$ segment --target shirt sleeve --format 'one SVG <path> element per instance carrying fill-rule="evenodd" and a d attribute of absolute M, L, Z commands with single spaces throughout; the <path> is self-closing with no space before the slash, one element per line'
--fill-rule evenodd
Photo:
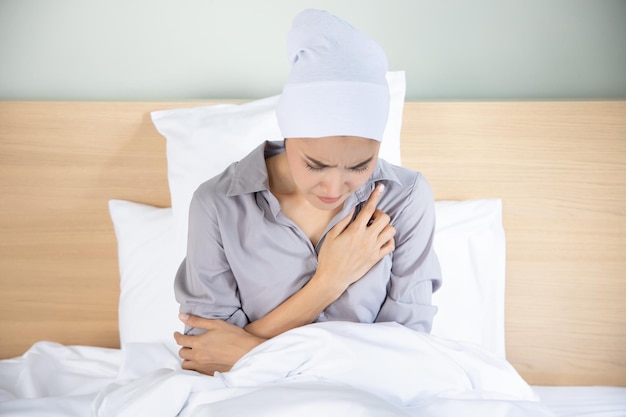
<path fill-rule="evenodd" d="M 187 253 L 176 274 L 174 288 L 176 298 L 180 305 L 180 311 L 186 313 L 212 319 L 221 319 L 242 327 L 249 323 L 248 319 L 242 309 L 237 284 L 225 253 L 213 199 L 200 188 L 194 195 L 190 205 Z M 196 334 L 201 332 L 192 328 L 187 328 L 185 333 Z"/>
<path fill-rule="evenodd" d="M 418 331 L 430 332 L 437 307 L 432 305 L 432 294 L 441 284 L 441 268 L 433 246 L 435 226 L 435 216 L 434 197 L 430 185 L 422 175 L 418 175 L 404 207 L 394 220 L 393 225 L 396 229 L 395 244 L 390 279 L 386 298 L 376 319 L 377 322 L 394 321 Z"/>

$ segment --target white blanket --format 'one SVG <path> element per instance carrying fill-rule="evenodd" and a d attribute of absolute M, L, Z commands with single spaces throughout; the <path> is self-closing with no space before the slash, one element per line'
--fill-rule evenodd
<path fill-rule="evenodd" d="M 114 382 L 118 376 L 123 354 L 119 349 L 111 349 L 81 346 L 65 346 L 50 342 L 35 343 L 24 356 L 0 361 L 0 417 L 88 417 L 91 405 L 98 392 L 109 384 Z"/>
<path fill-rule="evenodd" d="M 125 346 L 123 364 L 118 378 L 99 393 L 92 405 L 92 416 L 97 417 L 116 417 L 146 415 L 153 417 L 199 416 L 377 416 L 451 416 L 478 417 L 554 416 L 551 412 L 539 403 L 533 391 L 507 362 L 477 347 L 453 342 L 430 335 L 416 332 L 394 323 L 364 324 L 331 322 L 311 325 L 292 330 L 261 345 L 242 358 L 229 372 L 210 377 L 179 369 L 179 362 L 170 352 L 158 346 L 146 345 Z"/>
<path fill-rule="evenodd" d="M 36 344 L 22 357 L 0 361 L 0 416 L 5 417 L 86 417 L 160 416 L 317 416 L 426 416 L 479 417 L 554 416 L 537 399 L 533 391 L 507 362 L 475 346 L 453 342 L 427 334 L 414 332 L 397 324 L 362 324 L 331 322 L 311 325 L 290 331 L 261 345 L 240 360 L 231 371 L 211 377 L 181 370 L 179 358 L 163 346 L 155 344 L 127 344 L 121 350 L 78 346 L 67 346 L 46 342 Z"/>

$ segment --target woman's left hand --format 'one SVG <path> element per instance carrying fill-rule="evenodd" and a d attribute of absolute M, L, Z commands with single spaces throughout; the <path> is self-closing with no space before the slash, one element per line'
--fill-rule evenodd
<path fill-rule="evenodd" d="M 177 332 L 173 335 L 177 344 L 181 346 L 179 356 L 183 359 L 182 368 L 188 370 L 192 370 L 212 376 L 216 372 L 228 372 L 236 362 L 247 353 L 266 340 L 251 334 L 239 327 L 219 319 L 208 319 L 186 314 L 180 314 L 179 317 L 186 325 L 207 331 L 198 335 L 185 335 Z"/>

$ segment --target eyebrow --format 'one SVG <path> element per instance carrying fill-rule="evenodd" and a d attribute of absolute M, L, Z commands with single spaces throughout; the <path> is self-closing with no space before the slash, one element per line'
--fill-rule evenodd
<path fill-rule="evenodd" d="M 323 168 L 336 167 L 336 165 L 334 166 L 329 165 L 315 159 L 311 157 L 305 155 L 305 157 L 308 161 L 317 166 Z M 366 165 L 372 161 L 373 160 L 373 156 L 369 158 L 368 159 L 348 168 L 349 169 L 354 169 L 362 167 Z"/>

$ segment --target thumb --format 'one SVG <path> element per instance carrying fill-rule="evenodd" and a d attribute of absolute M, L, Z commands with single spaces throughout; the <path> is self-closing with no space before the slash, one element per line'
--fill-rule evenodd
<path fill-rule="evenodd" d="M 212 328 L 211 324 L 212 320 L 207 319 L 189 314 L 185 313 L 179 313 L 179 318 L 182 322 L 188 326 L 201 329 L 208 330 Z"/>

